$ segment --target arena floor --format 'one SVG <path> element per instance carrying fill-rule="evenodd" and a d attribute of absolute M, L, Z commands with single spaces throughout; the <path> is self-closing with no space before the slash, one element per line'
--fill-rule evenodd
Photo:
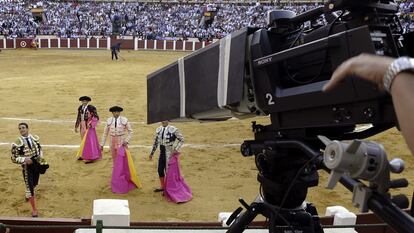
<path fill-rule="evenodd" d="M 182 150 L 181 165 L 182 174 L 192 189 L 194 197 L 192 201 L 184 204 L 175 204 L 168 202 L 158 193 L 153 193 L 152 189 L 158 185 L 156 161 L 148 161 L 148 155 L 155 130 L 158 125 L 146 125 L 146 75 L 184 55 L 179 52 L 121 51 L 125 61 L 111 61 L 109 51 L 63 50 L 3 50 L 0 54 L 0 152 L 1 156 L 0 181 L 0 216 L 30 216 L 30 206 L 24 200 L 24 188 L 20 167 L 10 161 L 10 145 L 18 136 L 17 123 L 24 121 L 29 123 L 31 133 L 39 135 L 44 148 L 44 153 L 51 166 L 47 173 L 40 178 L 40 183 L 37 189 L 37 198 L 40 217 L 90 217 L 92 213 L 92 203 L 94 199 L 109 198 L 129 199 L 132 221 L 216 221 L 218 212 L 227 211 L 231 212 L 239 206 L 237 199 L 241 197 L 250 203 L 258 193 L 259 186 L 256 180 L 257 172 L 253 158 L 244 158 L 240 154 L 238 145 L 244 140 L 253 138 L 250 128 L 251 119 L 241 121 L 237 120 L 215 123 L 187 123 L 173 124 L 179 127 L 185 137 L 186 145 Z M 124 114 L 133 124 L 134 134 L 131 143 L 131 151 L 143 188 L 124 195 L 116 195 L 112 193 L 109 186 L 112 161 L 108 149 L 105 150 L 103 160 L 90 164 L 76 161 L 75 156 L 81 138 L 74 131 L 78 98 L 83 95 L 91 95 L 102 121 L 111 116 L 107 109 L 113 105 L 124 106 Z M 351 206 L 351 193 L 340 186 L 332 191 L 323 188 L 326 183 L 327 175 L 322 171 L 319 187 L 310 189 L 308 200 L 315 203 L 322 215 L 326 206 L 335 205 Z M 399 132 L 394 129 L 373 138 L 384 144 L 391 158 L 398 156 L 406 160 L 406 170 L 404 174 L 413 185 L 414 181 L 413 160 Z M 411 200 L 412 187 L 400 191 L 409 195 Z M 258 118 L 259 123 L 268 123 L 268 118 Z M 100 138 L 103 128 L 102 124 L 97 131 Z"/>

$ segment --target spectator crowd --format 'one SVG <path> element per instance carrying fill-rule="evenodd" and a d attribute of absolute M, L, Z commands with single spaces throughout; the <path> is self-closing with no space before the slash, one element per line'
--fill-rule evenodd
<path fill-rule="evenodd" d="M 406 32 L 413 31 L 414 31 L 414 0 L 406 0 L 408 1 L 404 1 L 400 2 L 399 7 L 400 11 L 399 12 L 399 17 L 401 21 L 403 28 Z"/>
<path fill-rule="evenodd" d="M 221 38 L 234 31 L 247 26 L 255 26 L 262 27 L 266 25 L 267 11 L 279 8 L 291 10 L 297 13 L 301 13 L 319 5 L 316 4 L 293 4 L 281 5 L 252 3 L 254 4 L 241 4 L 229 3 L 225 4 L 181 3 L 155 3 L 133 2 L 112 2 L 90 1 L 81 2 L 73 1 L 44 1 L 0 0 L 0 34 L 9 37 L 32 37 L 36 35 L 54 35 L 59 37 L 68 38 L 99 36 L 105 37 L 111 35 L 114 29 L 113 24 L 119 25 L 117 30 L 121 36 L 135 36 L 143 38 L 156 39 L 166 38 L 177 39 L 183 39 L 191 37 L 203 40 L 210 40 L 216 38 Z M 408 0 L 400 3 L 400 16 L 404 29 L 408 31 L 414 31 L 414 0 Z M 207 27 L 205 22 L 206 12 L 211 12 L 214 18 Z M 41 13 L 36 14 L 31 11 L 37 7 Z"/>

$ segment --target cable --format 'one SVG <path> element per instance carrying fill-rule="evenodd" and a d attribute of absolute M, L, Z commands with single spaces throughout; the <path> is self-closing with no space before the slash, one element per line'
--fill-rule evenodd
<path fill-rule="evenodd" d="M 303 33 L 305 28 L 303 23 L 302 25 L 301 23 L 301 29 L 300 31 L 294 40 L 289 47 L 289 49 L 292 48 L 292 47 L 297 41 Z"/>
<path fill-rule="evenodd" d="M 276 216 L 282 220 L 286 225 L 288 227 L 294 232 L 294 227 L 282 216 L 284 215 L 279 214 L 279 212 L 274 209 L 278 207 L 272 205 L 268 203 L 266 203 L 266 200 L 263 194 L 262 183 L 260 183 L 259 190 L 259 194 L 261 198 L 263 201 L 263 205 L 270 209 L 273 214 L 271 215 L 269 220 L 270 224 L 269 225 L 269 229 L 271 229 L 271 227 L 276 227 L 271 220 L 276 218 L 274 217 Z M 261 167 L 257 166 L 257 159 L 256 161 L 256 165 L 259 169 Z M 266 220 L 267 222 L 267 218 L 266 216 Z M 260 154 L 262 154 L 261 152 Z"/>
<path fill-rule="evenodd" d="M 260 183 L 259 188 L 259 195 L 263 201 L 263 205 L 267 206 L 274 214 L 270 216 L 269 223 L 270 221 L 269 227 L 270 229 L 273 225 L 271 221 L 274 217 L 275 216 L 279 217 L 286 225 L 287 226 L 293 231 L 294 231 L 294 229 L 293 227 L 284 217 L 274 210 L 275 206 L 274 206 L 270 204 L 266 203 L 265 198 L 263 194 L 262 183 Z M 260 171 L 261 170 L 259 165 L 257 159 L 255 159 L 256 167 L 258 167 Z M 260 153 L 256 156 L 263 155 L 265 155 L 262 153 Z M 266 216 L 266 220 L 267 222 L 267 218 Z"/>
<path fill-rule="evenodd" d="M 284 66 L 287 75 L 290 80 L 298 84 L 306 84 L 312 82 L 321 75 L 326 64 L 328 55 L 328 49 L 325 49 L 325 54 L 323 62 L 319 71 L 317 75 L 316 75 L 310 79 L 303 81 L 295 79 L 289 72 L 289 70 L 287 67 L 287 61 L 284 62 Z M 324 37 L 328 37 L 330 36 L 332 32 L 333 26 L 339 18 L 341 18 L 345 11 L 341 11 L 341 14 L 332 21 L 328 26 L 328 34 Z M 299 37 L 298 35 L 297 40 Z M 295 42 L 296 44 L 296 39 Z"/>
<path fill-rule="evenodd" d="M 300 175 L 303 170 L 313 161 L 317 158 L 319 158 L 316 156 L 310 159 L 300 168 L 296 174 L 296 175 L 290 184 L 282 200 L 280 205 L 275 213 L 277 215 L 278 215 L 284 204 L 288 196 L 288 195 L 293 187 L 296 181 Z"/>

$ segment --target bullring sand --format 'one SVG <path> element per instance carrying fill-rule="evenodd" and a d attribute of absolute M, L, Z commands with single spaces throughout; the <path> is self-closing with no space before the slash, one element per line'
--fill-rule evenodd
<path fill-rule="evenodd" d="M 2 165 L 0 169 L 0 216 L 30 216 L 30 207 L 24 200 L 24 188 L 20 167 L 10 161 L 10 143 L 14 141 L 18 135 L 17 124 L 22 121 L 29 122 L 31 133 L 39 135 L 44 148 L 44 153 L 51 166 L 47 173 L 41 177 L 37 192 L 40 217 L 62 217 L 75 218 L 92 216 L 92 200 L 103 198 L 129 199 L 132 221 L 216 221 L 218 212 L 225 211 L 232 211 L 240 205 L 237 200 L 240 196 L 250 203 L 258 193 L 259 186 L 256 180 L 257 172 L 253 158 L 244 158 L 240 154 L 238 145 L 244 140 L 253 138 L 250 127 L 252 119 L 264 124 L 270 123 L 268 117 L 212 123 L 175 123 L 185 137 L 186 147 L 182 148 L 181 166 L 182 174 L 193 191 L 193 201 L 179 205 L 168 202 L 158 193 L 153 193 L 152 189 L 158 185 L 156 167 L 156 160 L 148 161 L 148 155 L 157 125 L 146 125 L 146 75 L 186 54 L 178 52 L 134 51 L 121 51 L 125 61 L 111 61 L 109 51 L 61 50 L 3 50 L 0 54 L 0 152 Z M 78 98 L 83 95 L 89 95 L 94 100 L 90 103 L 97 107 L 101 122 L 97 132 L 101 136 L 105 119 L 111 116 L 107 109 L 113 105 L 119 105 L 124 107 L 123 115 L 131 121 L 134 133 L 131 143 L 131 151 L 138 174 L 143 184 L 143 189 L 135 190 L 123 195 L 112 194 L 109 186 L 112 164 L 110 152 L 106 149 L 102 160 L 91 164 L 85 164 L 74 159 L 81 138 L 74 131 L 74 123 L 76 116 L 76 110 L 79 104 Z M 342 205 L 351 208 L 351 193 L 340 186 L 332 190 L 324 189 L 327 177 L 326 173 L 320 172 L 321 178 L 318 187 L 311 188 L 307 199 L 317 205 L 319 211 L 323 214 L 325 206 Z M 413 160 L 400 134 L 395 128 L 372 138 L 383 143 L 390 157 L 402 157 L 406 162 L 406 170 L 402 175 L 408 178 L 410 183 L 414 182 Z M 411 187 L 393 193 L 406 193 L 411 198 Z"/>

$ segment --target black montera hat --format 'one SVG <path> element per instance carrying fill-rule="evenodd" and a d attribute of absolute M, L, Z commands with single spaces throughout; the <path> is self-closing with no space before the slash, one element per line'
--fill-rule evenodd
<path fill-rule="evenodd" d="M 81 96 L 79 99 L 79 101 L 91 101 L 91 98 L 87 96 Z"/>
<path fill-rule="evenodd" d="M 96 111 L 96 107 L 92 105 L 88 105 L 87 108 L 89 111 Z"/>
<path fill-rule="evenodd" d="M 123 110 L 123 108 L 118 106 L 114 106 L 110 108 L 109 111 L 112 112 L 122 112 Z"/>

